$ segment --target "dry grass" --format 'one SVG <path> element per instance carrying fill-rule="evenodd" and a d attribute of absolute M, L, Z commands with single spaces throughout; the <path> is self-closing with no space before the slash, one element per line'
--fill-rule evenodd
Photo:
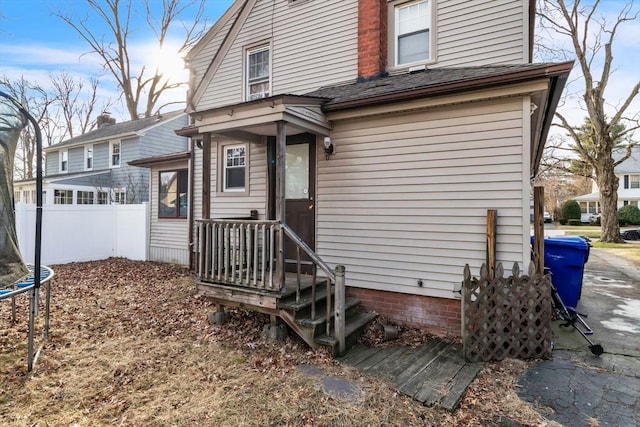
<path fill-rule="evenodd" d="M 398 393 L 388 382 L 360 375 L 356 370 L 338 363 L 322 351 L 312 351 L 294 337 L 278 343 L 263 340 L 260 335 L 262 325 L 268 321 L 264 316 L 239 310 L 232 311 L 230 322 L 223 326 L 209 326 L 206 321 L 208 302 L 194 295 L 191 280 L 184 269 L 168 265 L 112 259 L 105 261 L 57 266 L 52 305 L 51 336 L 32 374 L 26 375 L 26 297 L 19 300 L 19 324 L 10 325 L 10 304 L 0 304 L 0 422 L 4 426 L 166 426 L 222 425 L 239 426 L 429 425 L 495 425 L 500 416 L 506 416 L 525 425 L 550 425 L 531 406 L 520 401 L 514 391 L 518 376 L 526 367 L 525 362 L 509 361 L 488 365 L 470 387 L 459 409 L 454 413 L 426 407 Z M 302 363 L 316 364 L 327 374 L 351 380 L 363 391 L 358 399 L 352 400 L 326 395 L 320 388 L 318 378 L 302 375 L 296 367 Z"/>
<path fill-rule="evenodd" d="M 636 242 L 628 243 L 620 243 L 622 244 L 611 243 L 593 242 L 593 246 L 603 250 L 604 252 L 612 254 L 616 256 L 621 257 L 635 264 L 636 265 L 640 264 L 640 244 Z"/>

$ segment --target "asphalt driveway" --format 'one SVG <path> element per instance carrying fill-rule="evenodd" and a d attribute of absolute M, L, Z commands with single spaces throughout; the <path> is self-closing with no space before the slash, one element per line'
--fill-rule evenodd
<path fill-rule="evenodd" d="M 600 249 L 592 248 L 583 279 L 582 295 L 577 310 L 587 315 L 586 320 L 595 333 L 589 339 L 604 346 L 605 353 L 599 357 L 593 355 L 586 340 L 572 327 L 564 328 L 555 321 L 555 329 L 553 360 L 542 361 L 524 374 L 519 382 L 521 398 L 535 405 L 550 419 L 558 422 L 565 426 L 640 426 L 640 267 Z"/>

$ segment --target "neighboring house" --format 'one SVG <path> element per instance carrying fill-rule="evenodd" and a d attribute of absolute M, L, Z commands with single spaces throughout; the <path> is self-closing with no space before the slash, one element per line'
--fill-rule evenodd
<path fill-rule="evenodd" d="M 531 64 L 533 33 L 534 1 L 384 0 L 236 0 L 186 57 L 192 78 L 186 107 L 192 122 L 178 134 L 191 137 L 189 231 L 176 246 L 191 248 L 192 263 L 198 274 L 198 290 L 220 305 L 239 305 L 281 317 L 311 344 L 321 342 L 294 320 L 278 295 L 290 289 L 281 269 L 295 270 L 299 252 L 313 251 L 299 267 L 302 272 L 315 263 L 320 277 L 324 266 L 345 265 L 347 296 L 358 298 L 363 308 L 385 315 L 390 320 L 425 327 L 438 334 L 460 335 L 461 316 L 458 290 L 466 263 L 477 274 L 486 257 L 487 210 L 497 209 L 497 260 L 509 268 L 517 261 L 525 272 L 530 262 L 530 178 L 535 175 L 552 117 L 573 63 Z M 143 160 L 154 170 L 153 192 L 168 191 L 157 186 L 161 171 L 152 158 Z M 186 155 L 170 169 L 181 170 L 188 165 Z"/>
<path fill-rule="evenodd" d="M 187 123 L 187 116 L 184 112 L 176 111 L 138 120 L 118 123 L 106 115 L 99 116 L 97 129 L 43 149 L 46 157 L 43 182 L 44 194 L 44 203 L 55 204 L 111 204 L 140 203 L 149 201 L 149 171 L 145 168 L 131 166 L 126 162 L 138 158 L 186 150 L 188 139 L 175 135 L 175 130 L 184 127 Z M 17 201 L 34 203 L 35 180 L 21 182 L 16 182 L 14 186 Z"/>
<path fill-rule="evenodd" d="M 618 208 L 629 205 L 639 206 L 640 196 L 640 147 L 635 147 L 631 156 L 623 162 L 615 167 L 614 171 L 619 180 L 618 189 Z M 583 219 L 600 214 L 600 195 L 597 183 L 594 181 L 592 185 L 592 192 L 575 198 L 579 202 L 583 215 Z M 620 159 L 622 154 L 613 152 L 614 159 Z"/>

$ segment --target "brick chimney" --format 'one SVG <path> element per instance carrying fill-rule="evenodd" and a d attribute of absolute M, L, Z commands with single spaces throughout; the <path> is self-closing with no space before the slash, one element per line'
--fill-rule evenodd
<path fill-rule="evenodd" d="M 103 113 L 96 117 L 96 127 L 97 129 L 101 128 L 105 126 L 112 125 L 116 123 L 116 119 L 112 117 L 111 117 L 109 112 L 103 112 Z"/>
<path fill-rule="evenodd" d="M 387 51 L 387 0 L 359 0 L 358 5 L 358 81 L 364 81 L 371 80 L 386 75 Z"/>

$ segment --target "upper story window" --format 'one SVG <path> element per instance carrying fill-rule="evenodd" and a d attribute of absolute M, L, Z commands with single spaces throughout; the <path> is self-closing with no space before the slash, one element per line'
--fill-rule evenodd
<path fill-rule="evenodd" d="M 61 150 L 59 153 L 59 172 L 64 173 L 68 172 L 68 151 L 66 150 Z"/>
<path fill-rule="evenodd" d="M 424 62 L 428 61 L 432 59 L 431 49 L 432 41 L 432 0 L 419 0 L 421 1 L 403 2 L 396 1 L 389 4 L 394 9 L 389 11 L 390 22 L 390 30 L 393 37 L 393 42 L 390 46 L 390 52 L 392 55 L 392 63 L 396 66 L 401 66 Z"/>
<path fill-rule="evenodd" d="M 186 218 L 188 205 L 188 169 L 180 169 L 182 170 L 161 171 L 159 176 L 160 180 L 159 191 L 159 207 L 158 216 L 161 218 Z"/>
<path fill-rule="evenodd" d="M 234 145 L 224 146 L 222 156 L 223 162 L 223 177 L 222 175 L 223 186 L 222 191 L 227 192 L 238 192 L 245 191 L 246 187 L 247 161 L 247 147 L 244 145 Z"/>
<path fill-rule="evenodd" d="M 110 161 L 109 166 L 112 167 L 119 167 L 121 163 L 121 143 L 119 142 L 111 142 L 110 145 Z"/>
<path fill-rule="evenodd" d="M 639 189 L 640 187 L 640 175 L 624 175 L 623 180 L 624 181 L 623 186 L 624 189 Z"/>
<path fill-rule="evenodd" d="M 246 100 L 250 101 L 255 99 L 264 98 L 270 96 L 270 47 L 267 45 L 247 50 L 246 63 Z"/>
<path fill-rule="evenodd" d="M 85 163 L 85 170 L 92 170 L 93 168 L 93 145 L 89 145 L 84 147 Z"/>

